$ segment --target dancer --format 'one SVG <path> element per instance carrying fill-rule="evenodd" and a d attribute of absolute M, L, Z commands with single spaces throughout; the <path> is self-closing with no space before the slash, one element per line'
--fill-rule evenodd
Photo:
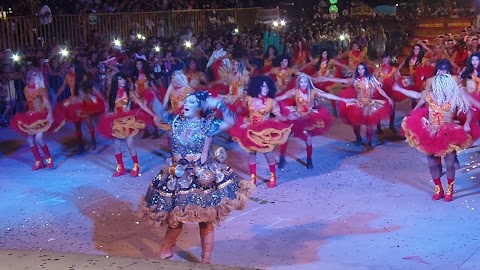
<path fill-rule="evenodd" d="M 295 106 L 289 106 L 289 113 L 288 117 L 291 121 L 293 125 L 291 134 L 295 137 L 299 138 L 305 142 L 307 155 L 307 169 L 313 169 L 312 154 L 313 149 L 312 142 L 312 136 L 318 136 L 323 134 L 331 125 L 331 117 L 327 109 L 323 108 L 318 109 L 314 109 L 316 100 L 320 98 L 325 98 L 338 101 L 349 102 L 354 101 L 337 97 L 337 96 L 325 92 L 315 87 L 307 74 L 300 74 L 297 79 L 296 88 L 288 91 L 284 94 L 274 99 L 279 102 L 286 99 L 291 98 L 295 99 Z M 278 167 L 283 168 L 286 162 L 285 157 L 288 141 L 286 141 L 281 147 Z"/>
<path fill-rule="evenodd" d="M 270 175 L 268 187 L 272 188 L 276 186 L 277 181 L 276 166 L 272 151 L 276 145 L 280 145 L 285 143 L 291 131 L 291 125 L 284 122 L 279 122 L 272 119 L 270 115 L 272 114 L 280 120 L 287 120 L 281 115 L 280 108 L 275 100 L 276 90 L 275 85 L 272 79 L 266 76 L 255 76 L 250 79 L 247 90 L 246 105 L 248 109 L 249 116 L 239 121 L 230 131 L 231 137 L 244 149 L 249 152 L 249 156 L 248 160 L 249 164 L 250 178 L 252 183 L 256 184 L 256 156 L 257 152 L 263 153 L 268 163 L 270 171 Z"/>
<path fill-rule="evenodd" d="M 27 76 L 27 86 L 25 86 L 24 91 L 28 107 L 28 111 L 24 113 L 16 113 L 11 122 L 11 127 L 23 135 L 27 135 L 27 141 L 34 156 L 35 164 L 32 168 L 32 172 L 45 167 L 48 169 L 54 168 L 54 162 L 48 147 L 44 140 L 43 135 L 46 131 L 55 132 L 65 123 L 65 114 L 60 110 L 53 110 L 51 105 L 49 96 L 44 84 L 43 76 L 39 70 L 31 70 Z M 45 155 L 45 163 L 39 152 L 39 146 Z"/>
<path fill-rule="evenodd" d="M 150 72 L 148 62 L 140 58 L 135 59 L 135 68 L 133 72 L 132 77 L 133 85 L 140 99 L 145 102 L 146 106 L 151 106 L 153 99 L 156 98 L 153 89 L 155 88 L 154 81 L 155 80 L 153 76 Z M 153 132 L 152 139 L 158 139 L 160 136 L 158 131 L 158 127 L 154 124 L 152 124 Z M 149 126 L 147 126 L 144 131 L 142 138 L 143 139 L 147 138 L 151 135 L 149 130 Z"/>
<path fill-rule="evenodd" d="M 160 251 L 161 259 L 167 259 L 173 256 L 172 250 L 185 222 L 198 222 L 200 229 L 200 234 L 202 250 L 202 263 L 210 263 L 211 255 L 214 243 L 214 225 L 225 219 L 230 212 L 235 209 L 239 210 L 244 207 L 254 187 L 249 181 L 242 180 L 223 162 L 227 156 L 224 148 L 218 148 L 212 156 L 212 137 L 221 132 L 229 129 L 235 122 L 235 116 L 221 99 L 211 97 L 205 90 L 187 95 L 182 115 L 174 115 L 167 112 L 158 102 L 154 103 L 155 114 L 162 117 L 162 121 L 170 125 L 172 130 L 172 159 L 167 159 L 167 164 L 152 181 L 143 200 L 141 207 L 143 215 L 151 218 L 154 223 L 169 224 Z M 214 118 L 216 110 L 221 111 L 222 119 Z M 153 113 L 149 112 L 156 120 L 161 121 Z"/>
<path fill-rule="evenodd" d="M 177 114 L 181 112 L 183 103 L 186 98 L 188 94 L 195 92 L 190 86 L 187 78 L 181 70 L 175 70 L 172 75 L 172 81 L 167 89 L 167 91 L 164 98 L 163 105 L 166 108 L 170 108 L 170 111 Z"/>
<path fill-rule="evenodd" d="M 227 78 L 227 80 L 217 87 L 211 90 L 215 96 L 216 92 L 224 92 L 221 90 L 214 90 L 216 89 L 224 87 L 228 89 L 228 94 L 224 95 L 218 95 L 223 98 L 224 98 L 230 108 L 237 116 L 243 108 L 244 101 L 244 97 L 245 87 L 248 83 L 250 77 L 248 71 L 246 70 L 245 63 L 243 59 L 235 59 L 233 62 L 232 69 Z"/>
<path fill-rule="evenodd" d="M 390 115 L 389 124 L 389 129 L 394 133 L 398 133 L 394 125 L 395 117 L 395 105 L 397 101 L 402 101 L 406 96 L 402 95 L 397 92 L 393 92 L 392 89 L 394 83 L 397 77 L 399 77 L 399 71 L 391 65 L 391 55 L 388 53 L 384 53 L 382 56 L 382 64 L 376 68 L 374 72 L 374 76 L 378 79 L 381 84 L 382 88 L 385 92 L 393 101 L 392 106 L 392 111 Z M 377 125 L 377 134 L 383 134 L 380 122 Z M 376 98 L 379 96 L 377 94 Z"/>
<path fill-rule="evenodd" d="M 451 63 L 446 59 L 442 59 L 437 63 L 435 76 L 427 81 L 427 87 L 424 91 L 420 93 L 403 88 L 398 85 L 394 85 L 394 90 L 398 91 L 412 98 L 420 99 L 417 108 L 426 103 L 427 109 L 415 109 L 410 116 L 406 117 L 402 123 L 402 127 L 405 132 L 405 136 L 410 146 L 415 147 L 427 156 L 428 167 L 435 186 L 435 192 L 431 199 L 439 201 L 442 197 L 446 203 L 453 200 L 453 189 L 455 177 L 455 171 L 457 156 L 457 152 L 468 147 L 472 141 L 472 137 L 468 133 L 471 129 L 470 125 L 471 117 L 471 111 L 470 104 L 466 96 L 462 92 L 454 78 L 449 74 L 452 69 Z M 438 161 L 439 157 L 444 157 L 446 162 L 447 188 L 445 193 L 441 181 L 442 168 Z M 467 113 L 467 119 L 462 129 L 462 127 L 454 123 L 453 118 L 455 114 L 460 112 Z"/>
<path fill-rule="evenodd" d="M 197 67 L 198 65 L 196 60 L 192 58 L 188 60 L 188 67 L 185 71 L 185 74 L 188 80 L 189 84 L 191 88 L 197 90 L 201 90 L 206 88 L 207 80 L 206 76 L 203 72 L 198 70 Z"/>
<path fill-rule="evenodd" d="M 366 125 L 366 132 L 367 142 L 365 146 L 367 150 L 372 150 L 372 144 L 373 126 L 379 123 L 383 118 L 387 118 L 391 113 L 393 102 L 389 96 L 385 93 L 377 79 L 371 75 L 367 67 L 364 63 L 360 63 L 356 68 L 354 78 L 345 79 L 322 77 L 315 80 L 338 82 L 353 85 L 342 90 L 339 96 L 345 98 L 356 98 L 356 103 L 347 106 L 344 102 L 339 106 L 341 118 L 348 124 L 352 125 L 354 133 L 356 137 L 356 146 L 363 145 L 363 140 L 360 133 L 360 126 Z M 386 100 L 373 99 L 373 96 L 377 90 Z"/>
<path fill-rule="evenodd" d="M 126 174 L 127 171 L 124 165 L 121 149 L 122 142 L 126 142 L 129 152 L 133 162 L 133 168 L 129 174 L 133 177 L 137 177 L 140 172 L 140 168 L 137 154 L 133 144 L 134 136 L 142 129 L 144 129 L 149 120 L 149 116 L 145 113 L 131 104 L 136 103 L 141 103 L 138 98 L 131 89 L 132 87 L 124 74 L 119 72 L 113 77 L 110 92 L 108 98 L 108 111 L 100 117 L 98 127 L 99 132 L 104 136 L 108 138 L 114 139 L 114 150 L 117 163 L 116 171 L 111 177 L 118 177 Z"/>
<path fill-rule="evenodd" d="M 287 55 L 283 55 L 277 58 L 280 62 L 280 67 L 276 67 L 272 68 L 269 72 L 265 73 L 265 75 L 275 75 L 276 81 L 276 87 L 278 90 L 278 95 L 288 90 L 293 88 L 296 81 L 292 80 L 293 76 L 301 74 L 296 68 L 290 67 L 290 59 Z"/>

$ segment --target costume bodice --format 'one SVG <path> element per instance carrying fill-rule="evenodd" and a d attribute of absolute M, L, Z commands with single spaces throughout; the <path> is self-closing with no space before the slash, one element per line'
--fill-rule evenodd
<path fill-rule="evenodd" d="M 276 77 L 277 81 L 277 84 L 282 87 L 286 87 L 290 81 L 293 74 L 293 69 L 291 68 L 284 68 L 286 69 L 281 68 L 277 68 L 274 73 Z"/>
<path fill-rule="evenodd" d="M 361 78 L 362 79 L 358 78 L 354 80 L 354 86 L 356 90 L 357 96 L 357 101 L 358 101 L 360 105 L 365 105 L 369 104 L 372 100 L 373 94 L 375 87 L 373 79 Z"/>
<path fill-rule="evenodd" d="M 313 102 L 315 95 L 313 91 L 303 90 L 299 89 L 295 89 L 295 102 L 296 102 L 295 106 L 297 111 L 301 114 L 307 114 L 310 110 L 312 108 Z"/>
<path fill-rule="evenodd" d="M 365 56 L 365 55 L 366 54 L 361 51 L 356 51 L 350 50 L 348 53 L 348 57 L 349 65 L 350 67 L 355 68 L 360 64 Z"/>
<path fill-rule="evenodd" d="M 172 92 L 170 94 L 169 98 L 171 105 L 172 111 L 174 111 L 174 112 L 180 109 L 183 102 L 186 98 L 188 94 L 193 92 L 193 90 L 191 88 L 187 87 L 181 87 L 179 88 L 174 88 Z"/>
<path fill-rule="evenodd" d="M 233 96 L 238 96 L 241 94 L 243 94 L 244 88 L 246 84 L 248 81 L 248 75 L 245 74 L 241 76 L 237 74 L 238 75 L 233 75 L 231 76 L 229 84 L 230 84 L 229 89 L 229 94 Z"/>
<path fill-rule="evenodd" d="M 385 79 L 393 75 L 393 73 L 395 70 L 392 66 L 388 65 L 384 65 L 382 64 L 379 68 L 377 74 L 376 74 L 378 79 L 383 82 Z"/>
<path fill-rule="evenodd" d="M 270 118 L 270 113 L 272 112 L 273 106 L 275 101 L 273 99 L 266 97 L 262 99 L 258 98 L 247 97 L 247 107 L 249 111 L 249 116 L 251 123 L 258 123 L 262 121 L 266 120 Z M 263 107 L 259 109 L 254 107 L 254 103 L 253 105 L 255 99 L 259 99 L 262 101 Z"/>
<path fill-rule="evenodd" d="M 195 88 L 199 86 L 201 81 L 202 81 L 203 77 L 204 77 L 201 72 L 197 71 L 193 72 L 187 71 L 185 74 L 188 80 L 190 87 Z"/>
<path fill-rule="evenodd" d="M 43 95 L 46 95 L 46 89 L 44 88 L 37 88 L 26 86 L 24 91 L 27 103 L 28 109 L 31 111 L 35 111 L 37 112 L 42 111 L 46 109 L 45 105 L 43 102 Z M 33 91 L 31 90 L 34 89 Z"/>
<path fill-rule="evenodd" d="M 480 83 L 480 78 L 474 73 L 471 74 L 472 78 L 471 79 L 467 79 L 466 84 L 466 86 L 467 92 L 471 93 L 475 93 L 479 94 L 480 92 L 480 87 L 479 89 Z"/>
<path fill-rule="evenodd" d="M 70 93 L 72 97 L 74 93 L 75 81 L 75 73 L 71 72 L 69 73 L 68 73 L 66 78 L 67 80 L 67 85 L 68 85 L 71 92 Z"/>
<path fill-rule="evenodd" d="M 128 111 L 130 108 L 129 99 L 127 94 L 124 88 L 118 88 L 117 95 L 115 101 L 115 112 L 119 112 Z"/>
<path fill-rule="evenodd" d="M 166 113 L 163 118 L 163 121 L 172 126 L 172 154 L 184 157 L 188 155 L 197 155 L 202 154 L 206 138 L 216 135 L 219 130 L 221 120 L 212 118 L 188 119 L 181 115 L 174 115 L 170 113 Z"/>
<path fill-rule="evenodd" d="M 139 95 L 142 96 L 144 92 L 147 87 L 148 84 L 146 83 L 148 82 L 147 78 L 143 72 L 140 72 L 138 77 L 136 81 L 135 82 L 136 89 Z"/>
<path fill-rule="evenodd" d="M 427 92 L 426 97 L 425 99 L 428 105 L 429 109 L 429 124 L 435 127 L 438 127 L 444 123 L 449 123 L 453 122 L 453 119 L 454 109 L 450 102 L 446 102 L 443 104 L 438 104 L 431 96 L 430 92 Z"/>

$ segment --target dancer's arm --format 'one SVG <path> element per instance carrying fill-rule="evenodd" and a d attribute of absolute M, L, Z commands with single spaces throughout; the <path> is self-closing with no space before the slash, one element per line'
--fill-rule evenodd
<path fill-rule="evenodd" d="M 315 91 L 315 95 L 322 98 L 326 98 L 330 100 L 334 100 L 343 102 L 348 103 L 353 103 L 351 102 L 356 100 L 354 99 L 348 99 L 339 97 L 333 94 L 331 94 L 319 89 L 314 89 Z"/>
<path fill-rule="evenodd" d="M 312 81 L 317 82 L 331 82 L 347 84 L 353 84 L 353 80 L 351 78 L 347 78 L 343 79 L 344 78 L 337 78 L 331 77 L 319 76 L 321 77 L 312 78 Z"/>
<path fill-rule="evenodd" d="M 422 98 L 422 94 L 415 91 L 406 89 L 397 84 L 394 84 L 393 89 L 393 90 L 401 93 L 411 98 L 418 99 Z"/>
<path fill-rule="evenodd" d="M 217 134 L 227 130 L 234 126 L 236 119 L 235 114 L 230 110 L 226 104 L 222 99 L 213 97 L 209 97 L 206 102 L 206 105 L 207 109 L 212 110 L 217 109 L 222 112 L 222 117 L 223 119 L 219 124 L 215 131 L 210 130 L 209 133 L 215 132 L 213 133 Z"/>
<path fill-rule="evenodd" d="M 294 97 L 295 93 L 295 89 L 291 89 L 293 90 L 289 90 L 283 94 L 275 98 L 275 101 L 282 101 L 286 99 Z"/>

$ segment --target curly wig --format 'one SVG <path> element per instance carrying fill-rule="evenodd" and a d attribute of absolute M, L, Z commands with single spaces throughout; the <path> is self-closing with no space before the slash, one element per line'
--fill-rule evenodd
<path fill-rule="evenodd" d="M 247 92 L 249 96 L 257 98 L 260 94 L 261 92 L 261 88 L 263 85 L 265 82 L 268 88 L 268 92 L 267 96 L 270 98 L 275 98 L 277 90 L 277 89 L 274 82 L 270 77 L 261 75 L 259 76 L 255 76 L 250 78 L 250 80 L 248 84 Z"/>

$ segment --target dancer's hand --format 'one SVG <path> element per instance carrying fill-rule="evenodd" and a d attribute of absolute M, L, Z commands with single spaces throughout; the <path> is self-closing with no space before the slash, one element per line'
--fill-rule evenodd
<path fill-rule="evenodd" d="M 393 99 L 389 98 L 388 97 L 388 102 L 391 103 L 389 104 L 393 106 L 394 102 Z"/>
<path fill-rule="evenodd" d="M 48 113 L 47 118 L 47 122 L 48 120 L 49 124 L 53 124 L 54 120 L 54 118 L 52 114 L 53 113 Z"/>
<path fill-rule="evenodd" d="M 163 122 L 162 121 L 158 116 L 154 116 L 153 119 L 156 126 L 159 127 L 157 126 L 162 126 Z"/>

